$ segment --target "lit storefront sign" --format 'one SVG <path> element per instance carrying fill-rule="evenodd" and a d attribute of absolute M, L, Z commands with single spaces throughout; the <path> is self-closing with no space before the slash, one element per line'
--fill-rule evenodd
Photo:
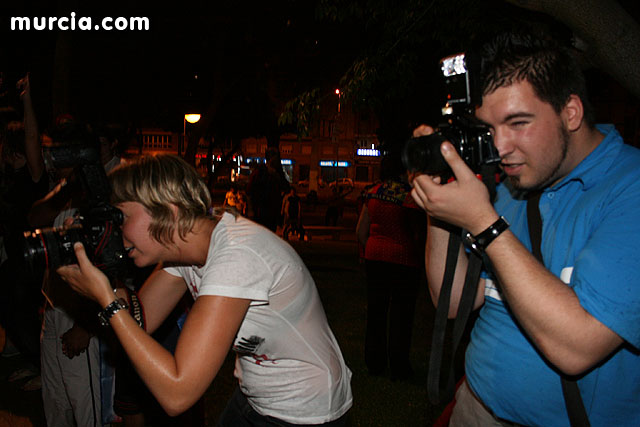
<path fill-rule="evenodd" d="M 266 159 L 261 157 L 249 157 L 245 159 L 246 164 L 257 163 L 266 163 Z M 291 159 L 281 159 L 281 164 L 284 165 L 293 165 L 294 163 L 295 162 Z"/>
<path fill-rule="evenodd" d="M 357 151 L 357 155 L 362 156 L 380 157 L 380 151 L 376 149 L 358 149 Z"/>
<path fill-rule="evenodd" d="M 349 167 L 350 163 L 347 161 L 340 161 L 327 160 L 323 161 L 320 161 L 319 164 L 322 167 Z"/>

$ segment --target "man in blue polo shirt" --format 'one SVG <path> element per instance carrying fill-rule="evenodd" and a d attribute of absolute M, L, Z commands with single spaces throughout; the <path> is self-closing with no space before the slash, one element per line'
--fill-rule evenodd
<path fill-rule="evenodd" d="M 414 198 L 430 215 L 426 265 L 432 294 L 437 302 L 443 275 L 448 232 L 441 227 L 442 221 L 467 229 L 473 236 L 490 235 L 483 248 L 493 267 L 481 281 L 474 306 L 482 307 L 466 355 L 466 381 L 458 390 L 451 425 L 505 425 L 513 424 L 552 426 L 569 425 L 559 374 L 576 377 L 590 425 L 640 425 L 640 219 L 640 150 L 626 146 L 613 126 L 594 125 L 581 72 L 570 51 L 553 42 L 526 35 L 500 35 L 482 49 L 479 75 L 482 88 L 482 103 L 476 107 L 476 116 L 490 126 L 506 179 L 498 187 L 495 203 L 491 203 L 487 190 L 446 141 L 440 148 L 457 179 L 443 185 L 439 178 L 423 175 L 414 179 Z M 538 207 L 542 220 L 542 264 L 532 255 L 527 218 L 527 196 L 533 191 L 542 191 Z M 459 259 L 450 312 L 455 315 L 467 260 L 464 256 Z M 415 130 L 416 137 L 433 131 L 425 125 Z"/>

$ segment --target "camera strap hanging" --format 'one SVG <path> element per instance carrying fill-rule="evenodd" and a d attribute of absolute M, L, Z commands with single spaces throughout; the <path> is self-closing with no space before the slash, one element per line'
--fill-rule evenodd
<path fill-rule="evenodd" d="M 428 393 L 430 401 L 434 404 L 449 400 L 453 397 L 455 382 L 455 365 L 454 360 L 470 314 L 472 311 L 482 264 L 482 259 L 474 253 L 470 253 L 468 267 L 456 317 L 453 326 L 451 350 L 451 359 L 446 379 L 443 388 L 441 388 L 441 371 L 448 314 L 454 274 L 458 258 L 459 249 L 462 241 L 461 233 L 451 232 L 449 238 L 444 276 L 436 310 L 432 339 L 428 377 Z"/>
<path fill-rule="evenodd" d="M 453 282 L 460 246 L 462 242 L 462 230 L 450 231 L 443 281 L 441 288 L 435 315 L 429 364 L 427 389 L 431 403 L 438 404 L 442 401 L 447 401 L 453 399 L 455 383 L 455 357 L 473 307 L 477 291 L 483 259 L 473 251 L 469 253 L 469 260 L 463 288 L 453 326 L 451 352 L 451 359 L 444 387 L 441 387 L 441 371 L 451 294 Z M 489 191 L 490 199 L 494 200 L 496 192 L 496 181 L 497 165 L 483 165 L 481 169 L 481 179 Z"/>
<path fill-rule="evenodd" d="M 569 379 L 564 375 L 560 375 L 565 404 L 568 414 L 571 426 L 589 426 L 590 424 L 581 396 L 577 381 Z M 544 266 L 544 260 L 542 256 L 541 248 L 542 221 L 539 209 L 539 203 L 542 192 L 536 191 L 531 194 L 527 201 L 527 219 L 533 254 Z"/>

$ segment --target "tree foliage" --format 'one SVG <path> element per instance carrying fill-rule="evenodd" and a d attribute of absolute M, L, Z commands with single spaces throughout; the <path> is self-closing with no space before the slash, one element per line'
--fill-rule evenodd
<path fill-rule="evenodd" d="M 579 12 L 574 3 L 561 0 L 355 0 L 319 0 L 316 9 L 316 19 L 348 26 L 358 33 L 362 41 L 360 49 L 340 80 L 340 87 L 346 99 L 352 101 L 353 108 L 373 110 L 381 125 L 377 135 L 382 142 L 390 142 L 403 136 L 416 124 L 424 121 L 435 123 L 439 120 L 439 108 L 444 104 L 438 61 L 444 56 L 466 50 L 477 40 L 507 28 L 528 27 L 544 27 L 551 30 L 560 37 L 571 38 L 576 32 L 582 39 L 590 42 L 591 52 L 600 52 L 597 63 L 627 87 L 632 89 L 631 81 L 638 81 L 639 59 L 631 50 L 620 47 L 626 40 L 632 50 L 639 46 L 636 40 L 640 35 L 633 20 L 614 1 L 594 0 L 585 1 Z M 316 104 L 308 102 L 317 99 L 309 91 L 297 96 L 297 102 L 290 102 L 280 117 L 280 124 L 293 124 L 296 129 L 308 129 Z M 620 49 L 607 48 L 606 44 L 615 40 Z M 609 23 L 608 29 L 597 23 L 599 19 Z M 612 20 L 621 19 L 620 23 L 613 25 Z M 630 66 L 620 67 L 620 63 L 625 62 Z M 617 52 L 628 52 L 624 56 Z"/>

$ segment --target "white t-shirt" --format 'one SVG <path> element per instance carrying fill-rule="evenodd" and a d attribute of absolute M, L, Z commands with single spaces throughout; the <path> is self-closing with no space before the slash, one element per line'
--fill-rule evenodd
<path fill-rule="evenodd" d="M 329 326 L 314 282 L 303 262 L 293 248 L 267 229 L 245 218 L 224 213 L 220 221 L 213 230 L 206 263 L 203 267 L 167 267 L 165 271 L 184 278 L 194 298 L 203 295 L 215 295 L 253 300 L 235 339 L 233 348 L 237 354 L 235 374 L 242 390 L 252 407 L 262 415 L 275 417 L 291 423 L 306 424 L 319 424 L 334 420 L 345 414 L 353 403 L 350 384 L 351 372 L 345 364 L 339 346 Z"/>

